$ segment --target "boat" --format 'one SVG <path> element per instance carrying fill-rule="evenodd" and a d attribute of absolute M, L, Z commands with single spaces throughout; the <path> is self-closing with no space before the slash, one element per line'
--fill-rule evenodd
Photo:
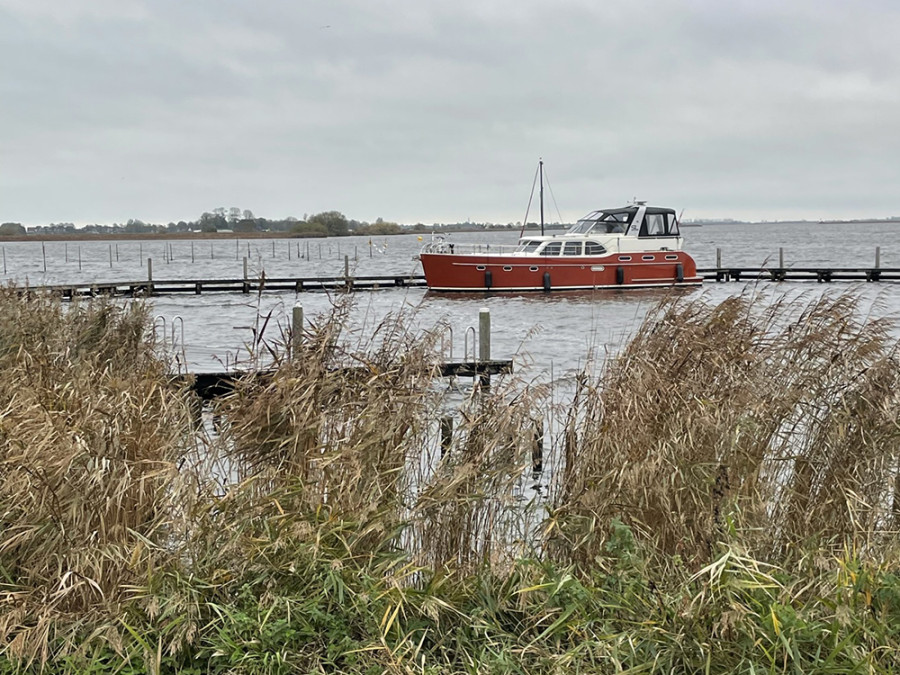
<path fill-rule="evenodd" d="M 544 235 L 542 202 L 540 235 L 521 234 L 517 245 L 471 244 L 453 242 L 441 235 L 435 235 L 422 248 L 419 255 L 428 289 L 435 291 L 533 291 L 641 288 L 701 285 L 703 278 L 697 274 L 695 261 L 683 250 L 678 217 L 673 209 L 649 206 L 643 201 L 635 201 L 625 206 L 591 211 L 563 234 Z"/>

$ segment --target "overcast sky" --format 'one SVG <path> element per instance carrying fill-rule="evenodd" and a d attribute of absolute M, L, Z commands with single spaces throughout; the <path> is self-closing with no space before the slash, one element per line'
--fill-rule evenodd
<path fill-rule="evenodd" d="M 402 222 L 519 221 L 524 217 L 538 158 L 543 157 L 554 198 L 564 221 L 636 198 L 684 210 L 684 218 L 806 219 L 900 215 L 900 2 L 894 0 L 442 0 L 0 0 L 0 220 L 28 224 L 190 220 L 219 206 L 235 206 L 272 218 L 336 209 L 357 220 Z M 555 205 L 547 192 L 547 220 L 557 219 Z"/>

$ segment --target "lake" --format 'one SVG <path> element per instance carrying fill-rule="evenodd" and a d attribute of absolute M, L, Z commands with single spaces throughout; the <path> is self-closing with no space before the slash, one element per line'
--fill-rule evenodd
<path fill-rule="evenodd" d="M 782 293 L 858 292 L 880 317 L 900 315 L 900 287 L 896 284 L 785 282 L 708 282 L 698 289 L 601 291 L 507 295 L 440 295 L 421 289 L 389 289 L 355 294 L 351 325 L 363 336 L 389 312 L 413 311 L 412 325 L 425 329 L 443 321 L 453 327 L 453 339 L 445 345 L 457 360 L 463 357 L 468 327 L 477 327 L 480 307 L 491 309 L 493 358 L 507 358 L 520 353 L 528 369 L 557 376 L 578 368 L 591 353 L 613 353 L 641 322 L 648 309 L 670 292 L 707 297 L 712 303 L 748 290 L 761 292 L 761 300 Z M 427 234 L 384 237 L 350 237 L 323 239 L 186 240 L 9 242 L 1 245 L 4 281 L 30 285 L 146 280 L 148 257 L 153 259 L 153 279 L 241 278 L 246 256 L 252 277 L 263 271 L 270 277 L 342 276 L 345 256 L 349 256 L 352 272 L 360 275 L 421 274 L 421 267 L 415 257 Z M 777 261 L 782 248 L 786 266 L 873 266 L 878 246 L 882 267 L 900 267 L 900 223 L 807 223 L 685 226 L 685 248 L 701 267 L 714 267 L 718 248 L 724 265 L 759 266 Z M 333 299 L 326 293 L 265 292 L 262 296 L 213 293 L 197 296 L 163 296 L 152 300 L 159 331 L 174 341 L 192 371 L 217 371 L 232 363 L 251 341 L 257 316 L 272 315 L 266 335 L 274 339 L 287 322 L 295 302 L 301 304 L 308 319 L 329 310 Z M 451 234 L 450 240 L 503 244 L 516 243 L 517 230 Z"/>

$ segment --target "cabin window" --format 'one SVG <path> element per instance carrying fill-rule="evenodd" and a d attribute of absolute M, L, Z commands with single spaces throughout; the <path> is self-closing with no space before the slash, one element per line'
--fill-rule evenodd
<path fill-rule="evenodd" d="M 607 252 L 604 246 L 598 242 L 592 241 L 586 241 L 584 245 L 584 251 L 585 255 L 603 255 Z"/>
<path fill-rule="evenodd" d="M 679 226 L 674 212 L 666 214 L 667 221 L 668 225 L 668 233 L 672 236 L 679 236 Z"/>
<path fill-rule="evenodd" d="M 666 234 L 664 214 L 646 214 L 640 230 L 639 236 L 663 236 Z"/>
<path fill-rule="evenodd" d="M 535 252 L 541 243 L 539 240 L 527 240 L 520 243 L 517 248 L 517 252 L 527 253 L 531 253 Z"/>
<path fill-rule="evenodd" d="M 540 255 L 551 256 L 561 255 L 560 254 L 562 247 L 562 242 L 553 242 L 546 244 L 544 248 L 540 251 Z"/>
<path fill-rule="evenodd" d="M 563 249 L 562 254 L 568 256 L 574 256 L 581 255 L 582 247 L 582 242 L 565 242 Z"/>

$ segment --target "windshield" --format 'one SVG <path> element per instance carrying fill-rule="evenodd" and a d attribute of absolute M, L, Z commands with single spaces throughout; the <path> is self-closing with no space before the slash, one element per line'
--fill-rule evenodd
<path fill-rule="evenodd" d="M 571 228 L 567 232 L 567 234 L 587 234 L 592 232 L 599 233 L 620 233 L 625 232 L 632 216 L 632 212 L 628 211 L 595 211 L 582 218 Z"/>

